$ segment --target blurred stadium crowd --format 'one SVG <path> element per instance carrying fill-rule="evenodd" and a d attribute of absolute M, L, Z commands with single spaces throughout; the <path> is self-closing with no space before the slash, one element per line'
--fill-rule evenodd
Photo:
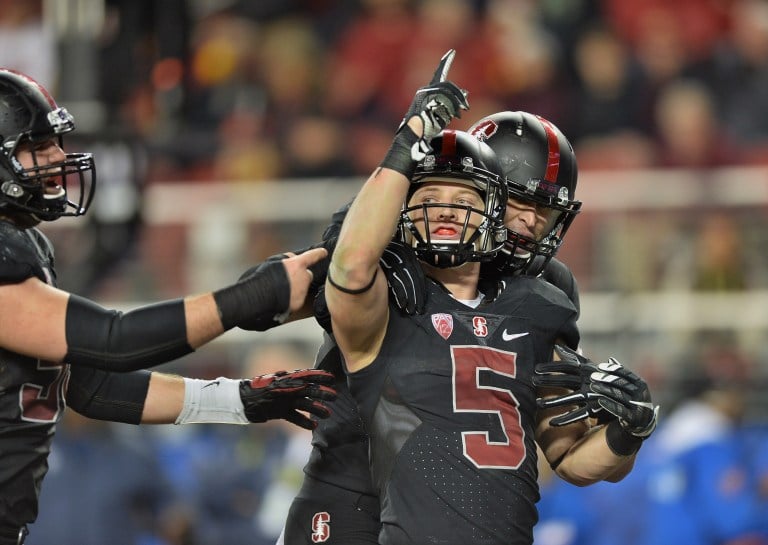
<path fill-rule="evenodd" d="M 624 483 L 579 489 L 548 479 L 544 468 L 537 545 L 594 545 L 756 545 L 768 543 L 768 404 L 765 400 L 768 372 L 765 319 L 750 329 L 740 307 L 727 304 L 718 311 L 732 317 L 733 328 L 698 326 L 680 333 L 622 327 L 635 309 L 623 297 L 620 316 L 609 315 L 610 329 L 589 328 L 589 313 L 601 294 L 655 294 L 744 295 L 736 302 L 762 301 L 767 285 L 768 143 L 768 1 L 759 0 L 0 0 L 0 65 L 19 69 L 42 81 L 77 118 L 79 138 L 67 141 L 96 153 L 100 187 L 85 228 L 54 228 L 63 287 L 118 304 L 183 294 L 216 259 L 221 263 L 211 274 L 228 274 L 268 255 L 314 242 L 333 209 L 321 210 L 308 222 L 253 222 L 231 229 L 195 192 L 213 186 L 241 188 L 334 179 L 353 193 L 359 181 L 379 162 L 412 95 L 447 48 L 458 50 L 451 77 L 469 90 L 471 110 L 453 125 L 463 129 L 488 113 L 508 109 L 535 112 L 555 122 L 575 145 L 586 205 L 559 254 L 579 279 L 586 322 L 584 344 L 589 354 L 614 355 L 647 377 L 663 406 L 662 427 L 642 452 L 636 469 Z M 279 426 L 132 429 L 86 421 L 69 413 L 56 440 L 38 521 L 28 543 L 166 545 L 274 542 L 308 450 L 305 433 Z M 312 343 L 265 345 L 256 337 L 226 344 L 183 362 L 185 374 L 241 376 L 266 365 L 287 368 L 311 365 Z M 696 209 L 625 202 L 591 211 L 589 196 L 601 195 L 600 184 L 628 179 L 630 172 L 641 183 L 662 178 L 696 192 Z M 164 187 L 175 188 L 175 206 L 189 214 L 184 223 L 152 223 L 147 196 Z M 754 202 L 735 202 L 728 191 L 745 171 L 753 181 Z M 297 207 L 300 194 L 280 206 Z"/>
<path fill-rule="evenodd" d="M 456 127 L 465 128 L 482 115 L 504 109 L 530 110 L 555 121 L 575 145 L 581 168 L 696 167 L 768 163 L 768 81 L 764 70 L 768 57 L 768 8 L 760 0 L 566 0 L 163 0 L 64 0 L 57 2 L 3 0 L 3 63 L 14 63 L 56 90 L 62 102 L 98 102 L 89 111 L 77 111 L 82 128 L 134 130 L 152 149 L 149 180 L 266 180 L 278 178 L 366 175 L 379 160 L 380 152 L 434 59 L 451 46 L 460 52 L 453 67 L 455 78 L 469 90 L 472 110 Z M 39 45 L 19 53 L 20 38 Z"/>

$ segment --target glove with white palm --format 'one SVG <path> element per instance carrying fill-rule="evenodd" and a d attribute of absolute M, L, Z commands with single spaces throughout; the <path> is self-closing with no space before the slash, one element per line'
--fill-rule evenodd
<path fill-rule="evenodd" d="M 535 373 L 534 384 L 538 386 L 569 388 L 572 392 L 561 396 L 537 399 L 539 408 L 548 408 L 564 406 L 576 406 L 570 411 L 551 420 L 551 424 L 556 426 L 563 425 L 590 417 L 596 417 L 602 424 L 609 420 L 606 429 L 606 438 L 609 446 L 614 453 L 624 456 L 634 454 L 646 438 L 651 435 L 657 425 L 659 406 L 652 403 L 650 391 L 646 382 L 611 356 L 608 362 L 596 364 L 566 347 L 559 346 L 555 348 L 562 360 L 558 362 L 549 362 L 537 365 Z"/>
<path fill-rule="evenodd" d="M 455 50 L 451 49 L 443 56 L 429 84 L 417 90 L 413 100 L 398 129 L 392 145 L 381 166 L 401 173 L 409 178 L 414 174 L 417 162 L 423 159 L 432 150 L 429 143 L 434 136 L 444 129 L 453 118 L 461 116 L 461 110 L 468 110 L 467 92 L 448 80 L 447 76 L 455 55 Z M 419 117 L 423 124 L 423 133 L 419 138 L 407 124 L 412 117 Z"/>
<path fill-rule="evenodd" d="M 537 364 L 534 371 L 533 384 L 538 387 L 551 388 L 563 388 L 571 391 L 562 395 L 537 399 L 538 408 L 549 409 L 559 407 L 569 407 L 569 411 L 551 419 L 550 424 L 554 426 L 562 426 L 575 422 L 594 417 L 605 418 L 605 413 L 598 402 L 599 395 L 591 390 L 591 375 L 599 371 L 597 365 L 587 358 L 570 348 L 560 345 L 555 345 L 555 352 L 560 360 Z"/>

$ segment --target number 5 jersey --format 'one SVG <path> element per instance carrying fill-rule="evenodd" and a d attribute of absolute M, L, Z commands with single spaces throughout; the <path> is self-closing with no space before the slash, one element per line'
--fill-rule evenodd
<path fill-rule="evenodd" d="M 349 383 L 370 438 L 371 473 L 381 501 L 381 544 L 501 545 L 530 544 L 537 517 L 537 456 L 534 438 L 537 395 L 531 381 L 535 363 L 551 360 L 555 340 L 578 337 L 576 326 L 577 310 L 562 291 L 540 278 L 520 277 L 508 279 L 497 298 L 472 308 L 454 299 L 441 286 L 429 281 L 428 307 L 424 315 L 404 316 L 391 307 L 387 331 L 380 353 L 368 367 L 349 375 Z"/>

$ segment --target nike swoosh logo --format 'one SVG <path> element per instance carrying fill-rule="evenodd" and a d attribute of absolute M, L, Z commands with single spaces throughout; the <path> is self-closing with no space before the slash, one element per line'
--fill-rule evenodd
<path fill-rule="evenodd" d="M 219 386 L 220 382 L 219 380 L 214 380 L 216 381 L 211 381 L 203 386 L 202 389 L 207 388 L 211 386 Z"/>
<path fill-rule="evenodd" d="M 512 334 L 507 333 L 507 332 L 506 328 L 502 333 L 502 339 L 505 341 L 509 341 L 526 336 L 530 333 L 528 332 Z"/>
<path fill-rule="evenodd" d="M 655 410 L 655 405 L 651 402 L 644 402 L 631 400 L 630 403 L 642 407 L 647 408 L 651 410 Z"/>

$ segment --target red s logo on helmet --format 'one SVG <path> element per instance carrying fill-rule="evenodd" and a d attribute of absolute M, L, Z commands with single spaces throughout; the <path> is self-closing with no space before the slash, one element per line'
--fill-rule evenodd
<path fill-rule="evenodd" d="M 479 124 L 472 130 L 471 134 L 480 141 L 484 141 L 488 138 L 492 137 L 496 133 L 498 129 L 498 125 L 495 121 L 491 120 L 485 120 Z"/>

